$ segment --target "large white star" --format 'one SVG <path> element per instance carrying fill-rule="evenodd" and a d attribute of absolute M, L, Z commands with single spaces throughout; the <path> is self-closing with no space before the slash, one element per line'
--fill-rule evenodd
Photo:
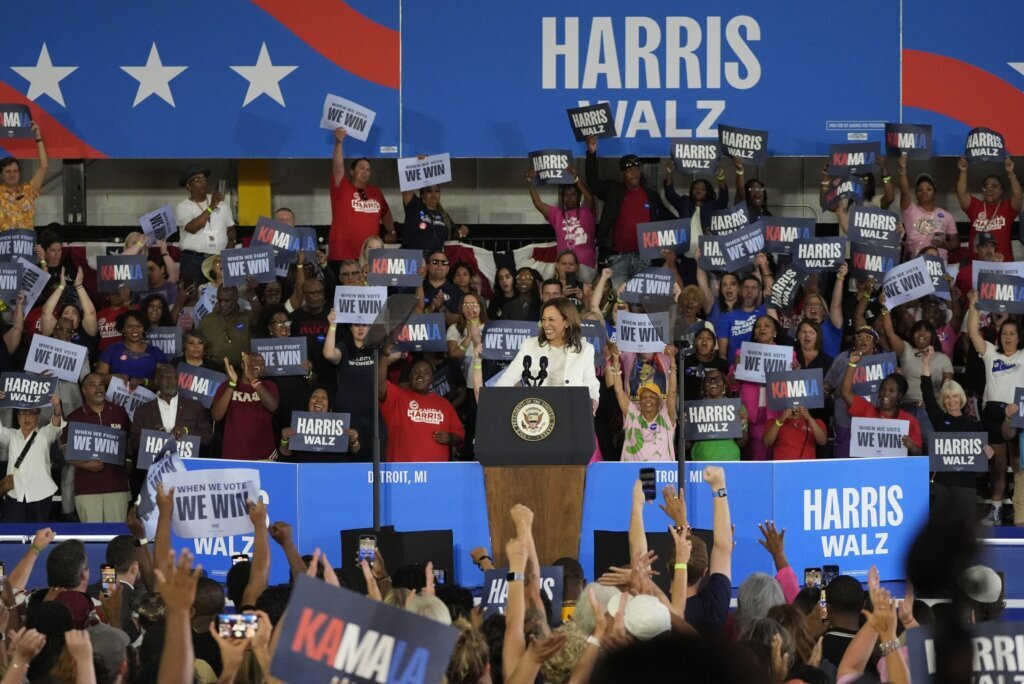
<path fill-rule="evenodd" d="M 29 99 L 34 101 L 42 95 L 49 95 L 52 99 L 63 107 L 65 104 L 59 83 L 78 68 L 77 66 L 58 67 L 53 66 L 45 41 L 35 66 L 10 67 L 18 74 L 30 83 L 27 95 Z"/>
<path fill-rule="evenodd" d="M 1019 72 L 1024 76 L 1024 62 L 1011 62 L 1007 64 Z"/>
<path fill-rule="evenodd" d="M 297 66 L 276 66 L 272 64 L 265 41 L 263 43 L 256 64 L 252 66 L 230 66 L 231 69 L 249 81 L 248 89 L 242 106 L 246 106 L 259 96 L 265 94 L 282 106 L 286 106 L 280 87 L 279 82 L 297 68 Z"/>
<path fill-rule="evenodd" d="M 175 104 L 169 83 L 189 67 L 182 66 L 178 67 L 162 65 L 161 59 L 154 41 L 145 66 L 120 66 L 122 70 L 138 81 L 138 88 L 133 104 L 133 108 L 137 106 L 151 95 L 156 95 L 175 108 Z"/>

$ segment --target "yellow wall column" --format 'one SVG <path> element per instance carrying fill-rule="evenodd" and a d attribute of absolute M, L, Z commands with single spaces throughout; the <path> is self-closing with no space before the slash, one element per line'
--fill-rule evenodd
<path fill-rule="evenodd" d="M 270 174 L 270 161 L 262 159 L 239 159 L 238 164 L 238 212 L 237 223 L 241 226 L 255 226 L 260 216 L 270 216 L 272 209 Z"/>

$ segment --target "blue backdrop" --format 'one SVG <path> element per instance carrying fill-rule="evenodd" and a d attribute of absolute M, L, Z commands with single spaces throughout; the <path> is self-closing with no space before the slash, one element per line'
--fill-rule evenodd
<path fill-rule="evenodd" d="M 573 141 L 565 111 L 583 102 L 610 101 L 622 138 L 601 141 L 602 153 L 616 155 L 627 151 L 666 157 L 671 138 L 714 135 L 718 123 L 769 130 L 769 152 L 779 155 L 825 155 L 830 144 L 862 139 L 880 140 L 883 121 L 933 124 L 936 153 L 959 155 L 968 129 L 983 125 L 1003 132 L 1012 151 L 1024 148 L 1024 61 L 1017 48 L 1016 1 L 996 0 L 981 10 L 969 3 L 871 0 L 855 4 L 729 0 L 696 7 L 663 0 L 635 4 L 598 0 L 582 5 L 525 0 L 513 3 L 483 3 L 455 0 L 430 3 L 399 0 L 307 0 L 299 10 L 286 0 L 113 4 L 75 3 L 42 0 L 22 6 L 10 20 L 0 77 L 0 102 L 28 104 L 42 124 L 53 157 L 329 157 L 331 135 L 317 127 L 327 92 L 347 98 L 377 112 L 368 142 L 348 141 L 349 155 L 388 156 L 446 152 L 465 157 L 524 157 L 529 150 L 564 147 Z M 33 156 L 33 142 L 6 141 L 8 151 Z"/>
<path fill-rule="evenodd" d="M 786 536 L 786 556 L 800 578 L 803 568 L 839 564 L 841 572 L 865 579 L 869 566 L 877 565 L 883 579 L 900 579 L 904 577 L 903 562 L 908 548 L 928 516 L 928 460 L 918 458 L 854 459 L 799 462 L 739 462 L 719 463 L 725 470 L 731 518 L 735 528 L 732 578 L 741 580 L 754 571 L 774 573 L 771 557 L 757 541 L 762 538 L 757 525 L 767 519 L 792 532 Z M 589 579 L 601 575 L 594 565 L 593 532 L 598 530 L 627 532 L 632 488 L 641 467 L 655 465 L 640 463 L 599 463 L 588 467 L 584 502 L 579 559 Z M 705 463 L 686 463 L 684 486 L 689 524 L 694 528 L 713 529 L 711 489 L 701 480 Z M 652 503 L 643 512 L 647 532 L 664 532 L 672 521 Z M 899 506 L 887 503 L 882 524 L 878 520 L 879 507 L 871 504 L 871 494 L 862 494 L 866 490 L 877 492 L 885 487 L 884 499 L 889 502 L 889 489 L 899 488 L 891 497 Z M 663 485 L 676 482 L 676 463 L 656 465 L 659 503 Z"/>

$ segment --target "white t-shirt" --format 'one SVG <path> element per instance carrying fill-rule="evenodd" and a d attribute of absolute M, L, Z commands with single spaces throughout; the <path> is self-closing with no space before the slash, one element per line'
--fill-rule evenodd
<path fill-rule="evenodd" d="M 1016 388 L 1024 386 L 1024 349 L 1019 350 L 1009 357 L 996 351 L 996 346 L 987 341 L 985 353 L 982 357 L 985 365 L 986 383 L 984 394 L 984 402 L 995 401 L 1009 404 L 1013 403 Z"/>
<path fill-rule="evenodd" d="M 204 212 L 210 204 L 209 196 L 205 201 L 197 202 L 188 197 L 176 206 L 176 221 L 179 229 L 180 241 L 180 248 L 184 251 L 192 251 L 207 254 L 219 254 L 227 245 L 227 229 L 235 224 L 227 199 L 223 200 L 213 211 L 210 219 L 203 228 L 195 233 L 190 233 L 185 230 L 185 226 Z"/>

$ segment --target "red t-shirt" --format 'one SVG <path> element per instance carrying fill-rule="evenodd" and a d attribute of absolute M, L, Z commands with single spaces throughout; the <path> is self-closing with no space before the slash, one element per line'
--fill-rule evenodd
<path fill-rule="evenodd" d="M 646 191 L 642 187 L 626 191 L 620 210 L 613 227 L 613 250 L 618 253 L 638 253 L 638 246 L 636 230 L 637 224 L 651 221 L 649 201 Z"/>
<path fill-rule="evenodd" d="M 877 418 L 888 419 L 905 420 L 909 422 L 909 436 L 910 440 L 917 448 L 921 448 L 923 443 L 922 434 L 919 422 L 914 416 L 901 409 L 895 417 L 882 415 L 876 406 L 861 397 L 855 397 L 854 402 L 849 408 L 849 416 L 854 417 Z"/>
<path fill-rule="evenodd" d="M 364 241 L 371 236 L 379 236 L 381 218 L 391 212 L 380 188 L 368 185 L 365 189 L 356 188 L 346 175 L 339 184 L 335 185 L 332 175 L 330 183 L 332 214 L 332 222 L 329 237 L 329 249 L 328 256 L 329 260 L 358 259 Z"/>
<path fill-rule="evenodd" d="M 386 461 L 391 462 L 447 462 L 450 458 L 450 445 L 435 442 L 434 432 L 441 431 L 453 433 L 461 439 L 465 436 L 464 429 L 453 406 L 445 398 L 432 394 L 418 394 L 387 381 L 386 399 L 380 403 L 381 414 L 387 426 L 388 434 Z"/>
<path fill-rule="evenodd" d="M 804 419 L 784 421 L 783 426 L 779 429 L 775 443 L 772 448 L 772 460 L 783 460 L 816 459 L 816 444 L 814 436 Z M 822 431 L 827 431 L 824 422 L 819 419 L 813 419 Z"/>
<path fill-rule="evenodd" d="M 276 451 L 276 442 L 272 419 L 274 414 L 264 407 L 256 391 L 249 385 L 240 381 L 234 390 L 226 383 L 222 384 L 217 396 L 224 391 L 232 391 L 232 399 L 225 417 L 222 458 L 245 460 L 264 460 L 270 458 Z M 279 390 L 273 381 L 263 379 L 262 384 L 274 397 L 279 399 Z"/>
<path fill-rule="evenodd" d="M 976 258 L 975 247 L 975 239 L 979 232 L 990 232 L 996 242 L 998 252 L 1003 255 L 1005 263 L 1013 260 L 1011 228 L 1017 213 L 1013 208 L 1011 199 L 1004 199 L 995 203 L 985 203 L 972 195 L 969 207 L 966 212 L 970 221 L 970 259 Z"/>
<path fill-rule="evenodd" d="M 119 307 L 107 307 L 97 312 L 97 318 L 99 334 L 99 350 L 102 351 L 114 344 L 122 341 L 122 335 L 117 331 L 116 326 L 117 318 L 123 313 L 128 310 L 126 306 Z"/>
<path fill-rule="evenodd" d="M 130 491 L 126 467 L 104 464 L 103 469 L 97 473 L 80 468 L 74 469 L 75 495 L 83 495 L 103 494 Z M 86 405 L 82 406 L 68 414 L 66 418 L 67 423 L 76 422 L 109 427 L 125 431 L 127 445 L 127 435 L 130 431 L 130 420 L 125 410 L 120 406 L 106 401 L 100 414 Z M 62 437 L 62 444 L 66 444 L 68 431 L 65 427 Z"/>

